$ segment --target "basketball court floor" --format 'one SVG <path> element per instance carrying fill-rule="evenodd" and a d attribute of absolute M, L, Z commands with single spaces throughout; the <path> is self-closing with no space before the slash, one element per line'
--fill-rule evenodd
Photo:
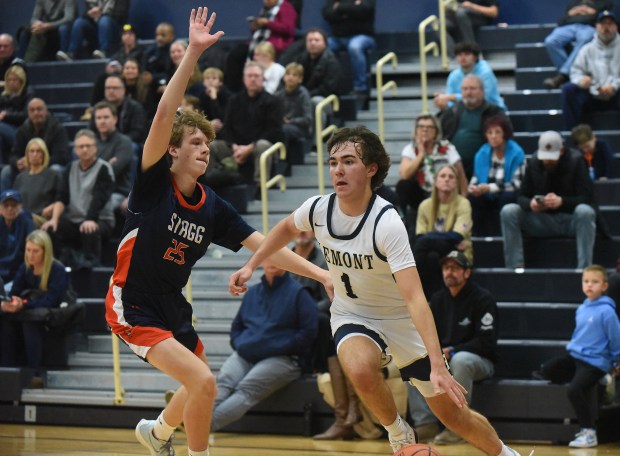
<path fill-rule="evenodd" d="M 146 450 L 137 442 L 132 429 L 120 429 L 42 426 L 34 425 L 12 425 L 0 424 L 0 456 L 116 456 L 147 455 Z M 328 456 L 389 456 L 391 452 L 387 440 L 315 441 L 306 437 L 220 433 L 216 433 L 210 451 L 211 456 Z M 620 441 L 612 444 L 599 445 L 596 449 L 576 450 L 563 446 L 541 444 L 514 443 L 510 445 L 525 456 L 534 448 L 536 456 L 620 456 Z M 467 444 L 435 447 L 442 456 L 472 456 L 484 454 Z M 185 434 L 177 433 L 175 437 L 175 449 L 178 456 L 187 456 Z"/>

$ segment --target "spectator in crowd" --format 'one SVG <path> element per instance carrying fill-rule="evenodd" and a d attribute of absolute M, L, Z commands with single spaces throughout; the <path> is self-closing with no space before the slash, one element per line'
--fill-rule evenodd
<path fill-rule="evenodd" d="M 170 46 L 175 39 L 175 30 L 173 25 L 167 22 L 163 22 L 157 25 L 155 33 L 155 43 L 144 50 L 144 76 L 147 83 L 153 82 L 158 84 L 162 81 L 166 82 L 172 63 L 170 55 Z"/>
<path fill-rule="evenodd" d="M 493 116 L 504 114 L 503 110 L 498 106 L 486 101 L 484 97 L 484 86 L 482 80 L 476 75 L 470 74 L 463 79 L 461 86 L 461 100 L 451 107 L 444 110 L 439 114 L 444 137 L 453 143 L 461 157 L 467 178 L 471 178 L 473 171 L 473 161 L 475 154 L 485 141 L 483 126 L 487 119 Z"/>
<path fill-rule="evenodd" d="M 543 84 L 550 89 L 556 89 L 569 79 L 570 70 L 577 55 L 582 47 L 592 39 L 595 33 L 594 25 L 598 14 L 604 10 L 612 10 L 614 6 L 612 0 L 568 0 L 565 12 L 555 28 L 545 39 L 544 43 L 553 65 L 557 68 L 558 72 L 555 76 L 544 79 Z M 571 51 L 567 53 L 567 46 L 571 45 Z"/>
<path fill-rule="evenodd" d="M 140 62 L 130 56 L 123 65 L 122 76 L 124 83 L 127 96 L 140 103 L 145 112 L 147 119 L 152 119 L 156 108 L 156 87 L 152 84 L 147 84 L 140 70 Z"/>
<path fill-rule="evenodd" d="M 60 199 L 55 202 L 51 219 L 42 225 L 42 229 L 50 232 L 60 259 L 64 264 L 77 270 L 88 269 L 100 265 L 102 240 L 112 231 L 115 221 L 110 198 L 114 187 L 114 172 L 110 164 L 97 157 L 97 144 L 95 135 L 92 130 L 82 129 L 77 132 L 74 141 L 74 148 L 77 159 L 67 166 L 64 173 L 60 191 Z"/>
<path fill-rule="evenodd" d="M 231 96 L 227 108 L 223 127 L 220 137 L 211 143 L 211 158 L 205 176 L 208 182 L 211 171 L 217 171 L 223 159 L 229 157 L 233 159 L 232 167 L 237 169 L 246 182 L 258 185 L 260 181 L 260 155 L 275 143 L 283 139 L 282 125 L 283 113 L 283 107 L 278 99 L 264 90 L 263 68 L 257 63 L 251 61 L 246 64 L 244 71 L 244 90 Z M 273 163 L 269 159 L 266 167 L 269 173 Z"/>
<path fill-rule="evenodd" d="M 461 194 L 465 195 L 467 182 L 460 156 L 454 146 L 448 141 L 443 139 L 441 126 L 437 118 L 430 114 L 421 114 L 415 119 L 412 142 L 406 145 L 401 152 L 401 161 L 399 167 L 399 180 L 396 185 L 397 198 L 406 221 L 406 225 L 411 235 L 415 233 L 414 226 L 418 207 L 422 201 L 430 196 L 434 185 L 437 171 L 445 164 L 454 165 L 459 174 L 458 188 Z"/>
<path fill-rule="evenodd" d="M 201 111 L 200 106 L 200 102 L 198 98 L 192 95 L 185 94 L 182 99 L 181 106 L 178 108 L 184 111 L 192 111 L 199 112 Z"/>
<path fill-rule="evenodd" d="M 472 206 L 473 226 L 473 232 L 475 236 L 494 236 L 500 234 L 499 212 L 504 205 L 516 202 L 517 196 L 525 170 L 525 153 L 519 144 L 512 139 L 513 133 L 512 127 L 506 116 L 496 116 L 488 119 L 483 127 L 487 141 L 478 151 L 474 158 L 473 174 L 468 187 L 468 196 Z"/>
<path fill-rule="evenodd" d="M 2 163 L 6 164 L 9 159 L 9 155 L 13 147 L 17 130 L 27 118 L 27 106 L 29 101 L 32 97 L 32 93 L 28 86 L 27 76 L 24 67 L 18 63 L 9 67 L 5 74 L 5 84 L 4 88 L 0 94 L 0 156 Z"/>
<path fill-rule="evenodd" d="M 584 268 L 591 264 L 596 231 L 596 213 L 594 207 L 593 184 L 588 175 L 586 163 L 579 152 L 565 148 L 560 134 L 554 131 L 547 131 L 541 134 L 537 153 L 528 160 L 523 180 L 517 202 L 505 205 L 500 212 L 500 217 L 504 242 L 504 256 L 506 268 L 515 269 L 524 267 L 522 232 L 533 237 L 567 236 L 576 237 L 577 249 L 577 268 Z"/>
<path fill-rule="evenodd" d="M 159 86 L 157 90 L 160 94 L 164 91 L 168 81 L 171 79 L 186 52 L 188 44 L 187 41 L 178 39 L 174 41 L 170 46 L 170 56 L 171 64 L 166 79 L 166 83 L 159 83 Z M 202 76 L 198 64 L 195 64 L 193 72 L 188 82 L 186 90 L 202 81 Z"/>
<path fill-rule="evenodd" d="M 43 348 L 45 331 L 43 322 L 29 319 L 27 314 L 34 310 L 42 308 L 54 308 L 59 307 L 69 286 L 70 278 L 63 265 L 55 259 L 51 241 L 49 236 L 44 230 L 34 230 L 25 238 L 25 255 L 20 258 L 20 264 L 10 291 L 11 301 L 2 301 L 0 314 L 2 339 L 2 366 L 19 366 L 17 355 L 20 345 L 24 345 L 27 365 L 34 370 L 34 376 L 31 381 L 30 386 L 34 388 L 40 388 L 44 386 L 42 375 Z"/>
<path fill-rule="evenodd" d="M 579 124 L 572 129 L 571 134 L 571 138 L 574 144 L 582 153 L 587 164 L 590 177 L 593 181 L 600 180 L 604 180 L 613 177 L 613 153 L 609 144 L 605 139 L 599 138 L 595 135 L 590 126 L 586 124 Z"/>
<path fill-rule="evenodd" d="M 146 114 L 144 109 L 139 102 L 128 97 L 126 92 L 125 83 L 120 75 L 110 75 L 105 80 L 105 95 L 104 100 L 115 106 L 117 110 L 118 119 L 117 128 L 120 132 L 128 136 L 134 144 L 134 151 L 138 151 L 145 138 L 146 124 Z M 94 123 L 91 118 L 91 129 L 94 129 Z"/>
<path fill-rule="evenodd" d="M 580 429 L 568 446 L 574 448 L 589 448 L 598 446 L 597 434 L 595 425 L 597 418 L 591 398 L 596 397 L 595 389 L 600 379 L 617 366 L 620 358 L 620 325 L 614 300 L 604 294 L 608 287 L 607 269 L 599 265 L 590 265 L 584 268 L 582 275 L 582 289 L 586 298 L 577 309 L 575 319 L 575 328 L 566 349 L 568 353 L 543 363 L 539 371 L 535 372 L 535 376 L 544 378 L 559 384 L 568 383 L 567 396 L 576 414 Z"/>
<path fill-rule="evenodd" d="M 69 43 L 71 26 L 78 13 L 77 0 L 36 0 L 29 25 L 21 28 L 18 32 L 18 39 L 21 57 L 29 63 L 45 60 L 54 60 L 56 52 L 60 49 L 68 49 Z"/>
<path fill-rule="evenodd" d="M 454 49 L 456 49 L 453 43 L 468 42 L 472 43 L 476 41 L 475 31 L 480 27 L 492 23 L 499 15 L 499 0 L 473 0 L 469 1 L 458 0 L 454 0 L 452 4 L 453 8 L 446 8 L 446 21 L 448 54 L 452 55 Z"/>
<path fill-rule="evenodd" d="M 580 50 L 570 69 L 570 82 L 562 86 L 562 108 L 567 128 L 571 129 L 578 124 L 589 118 L 592 112 L 609 109 L 616 110 L 620 109 L 620 39 L 615 15 L 608 9 L 599 14 L 596 23 L 596 32 L 592 41 L 584 45 Z"/>
<path fill-rule="evenodd" d="M 26 145 L 34 138 L 40 138 L 45 142 L 49 155 L 49 166 L 56 171 L 61 172 L 71 159 L 68 136 L 66 128 L 50 113 L 44 100 L 34 97 L 27 105 L 28 118 L 17 130 L 15 139 L 10 158 L 10 166 L 3 167 L 0 185 L 2 190 L 11 188 L 16 175 L 27 169 Z"/>
<path fill-rule="evenodd" d="M 304 70 L 302 65 L 294 62 L 286 66 L 284 77 L 284 87 L 277 91 L 275 95 L 281 102 L 284 114 L 283 121 L 283 128 L 286 144 L 288 145 L 292 142 L 306 139 L 310 139 L 312 131 L 312 123 L 313 115 L 311 99 L 307 89 L 302 85 Z"/>
<path fill-rule="evenodd" d="M 119 207 L 124 199 L 128 196 L 132 182 L 132 165 L 134 161 L 134 157 L 131 139 L 118 131 L 116 127 L 118 119 L 115 107 L 107 102 L 103 101 L 94 106 L 94 116 L 96 129 L 97 143 L 97 157 L 111 164 L 114 174 L 114 184 L 111 199 L 113 211 Z"/>
<path fill-rule="evenodd" d="M 443 165 L 437 171 L 436 177 L 431 196 L 422 202 L 419 207 L 416 225 L 416 238 L 413 250 L 420 276 L 425 296 L 429 297 L 442 287 L 440 260 L 454 249 L 464 252 L 469 261 L 473 262 L 473 249 L 471 240 L 472 222 L 471 206 L 467 198 L 458 194 L 458 185 L 459 177 L 457 168 L 452 165 Z"/>
<path fill-rule="evenodd" d="M 118 60 L 110 60 L 106 65 L 104 71 L 96 76 L 91 94 L 90 105 L 85 111 L 84 115 L 79 119 L 83 121 L 90 121 L 92 117 L 92 107 L 97 103 L 105 99 L 105 81 L 108 76 L 115 75 L 122 76 L 123 65 Z"/>
<path fill-rule="evenodd" d="M 265 41 L 269 42 L 274 46 L 276 58 L 293 42 L 294 38 L 298 15 L 295 9 L 288 0 L 262 0 L 263 6 L 257 16 L 251 16 L 247 18 L 249 27 L 252 33 L 252 37 L 248 43 L 243 43 L 233 48 L 227 56 L 224 71 L 226 84 L 231 91 L 236 92 L 243 89 L 242 77 L 245 61 L 252 58 L 257 45 Z"/>
<path fill-rule="evenodd" d="M 332 94 L 339 94 L 339 84 L 341 71 L 340 64 L 331 50 L 327 48 L 328 40 L 327 36 L 323 30 L 316 28 L 312 28 L 306 32 L 305 41 L 306 48 L 304 52 L 297 58 L 297 62 L 301 64 L 304 68 L 304 76 L 303 85 L 309 92 L 315 105 L 319 103 L 324 98 Z"/>
<path fill-rule="evenodd" d="M 112 55 L 117 50 L 122 29 L 122 25 L 127 21 L 129 9 L 129 0 L 85 0 L 85 13 L 80 17 L 76 18 L 71 27 L 69 49 L 63 48 L 55 55 L 61 60 L 70 60 L 77 58 L 93 57 L 103 59 Z"/>
<path fill-rule="evenodd" d="M 473 382 L 490 378 L 494 373 L 494 363 L 496 359 L 497 329 L 497 306 L 494 298 L 489 291 L 470 280 L 472 271 L 472 264 L 463 252 L 454 250 L 440 260 L 444 287 L 430 297 L 430 304 L 443 353 L 454 377 L 468 392 L 466 399 L 471 405 Z M 452 444 L 464 442 L 462 438 L 447 428 L 439 433 L 438 421 L 417 389 L 409 385 L 409 410 L 420 440 L 430 440 L 433 436 L 435 444 Z"/>
<path fill-rule="evenodd" d="M 329 23 L 332 32 L 328 41 L 329 49 L 335 53 L 346 48 L 350 59 L 353 75 L 353 89 L 355 93 L 366 95 L 369 89 L 367 80 L 369 69 L 366 53 L 376 46 L 374 36 L 375 0 L 326 0 L 322 9 L 323 18 Z"/>
<path fill-rule="evenodd" d="M 25 147 L 24 168 L 15 178 L 14 187 L 21 195 L 23 207 L 31 213 L 36 226 L 40 227 L 51 218 L 55 201 L 59 200 L 59 193 L 61 181 L 61 177 L 59 173 L 49 167 L 50 159 L 48 148 L 43 139 L 35 137 L 30 140 Z"/>
<path fill-rule="evenodd" d="M 9 67 L 17 63 L 24 62 L 17 57 L 15 42 L 12 36 L 6 33 L 1 33 L 0 36 L 0 91 L 4 89 L 5 80 L 4 82 L 5 74 Z"/>
<path fill-rule="evenodd" d="M 208 67 L 203 72 L 203 90 L 199 93 L 200 106 L 217 133 L 223 128 L 223 121 L 228 103 L 231 93 L 224 84 L 224 74 L 221 69 L 213 67 Z"/>
<path fill-rule="evenodd" d="M 303 369 L 308 367 L 311 348 L 317 335 L 317 304 L 300 283 L 292 279 L 286 271 L 268 260 L 263 263 L 264 273 L 260 283 L 250 287 L 245 294 L 240 308 L 231 325 L 231 345 L 234 350 L 221 367 L 217 375 L 217 389 L 211 425 L 211 431 L 217 431 L 238 420 L 252 407 L 273 393 L 300 377 Z"/>
<path fill-rule="evenodd" d="M 461 92 L 461 85 L 463 80 L 469 73 L 477 76 L 481 79 L 484 89 L 484 99 L 490 103 L 498 106 L 505 111 L 506 107 L 499 93 L 498 84 L 496 77 L 487 61 L 480 58 L 480 48 L 478 44 L 473 42 L 464 42 L 456 45 L 455 50 L 455 54 L 456 60 L 459 66 L 450 72 L 447 80 L 446 93 L 436 93 L 434 96 L 434 103 L 437 108 L 443 111 L 448 107 L 453 106 L 455 102 L 461 101 L 462 97 Z"/>
<path fill-rule="evenodd" d="M 257 45 L 254 51 L 253 60 L 263 66 L 265 79 L 264 88 L 268 93 L 274 94 L 280 85 L 285 72 L 285 68 L 275 61 L 275 49 L 271 43 L 266 41 Z"/>
<path fill-rule="evenodd" d="M 137 62 L 142 63 L 144 58 L 144 48 L 137 41 L 135 30 L 131 24 L 124 24 L 122 28 L 121 41 L 121 45 L 119 49 L 111 58 L 112 60 L 116 60 L 123 64 L 129 59 L 135 59 Z"/>
<path fill-rule="evenodd" d="M 0 276 L 7 288 L 11 283 L 19 266 L 23 261 L 25 244 L 27 235 L 35 229 L 31 213 L 22 207 L 22 199 L 20 193 L 13 189 L 9 189 L 0 193 Z"/>

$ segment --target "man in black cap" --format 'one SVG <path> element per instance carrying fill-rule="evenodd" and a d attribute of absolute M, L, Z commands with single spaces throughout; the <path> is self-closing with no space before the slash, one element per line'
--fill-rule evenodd
<path fill-rule="evenodd" d="M 471 404 L 473 383 L 490 377 L 494 374 L 494 363 L 496 359 L 497 325 L 497 310 L 496 301 L 489 291 L 470 281 L 472 265 L 464 253 L 454 249 L 441 260 L 442 273 L 445 287 L 431 296 L 430 304 L 443 353 L 450 366 L 453 376 L 469 393 L 466 397 Z M 409 386 L 409 407 L 411 416 L 421 441 L 431 439 L 439 430 L 438 421 L 416 388 Z M 446 428 L 433 438 L 435 444 L 452 444 L 464 442 L 460 436 Z"/>
<path fill-rule="evenodd" d="M 17 190 L 9 189 L 0 193 L 0 276 L 7 286 L 12 281 L 18 267 L 24 260 L 25 241 L 28 234 L 35 229 L 34 223 L 30 212 L 22 210 L 22 196 Z"/>

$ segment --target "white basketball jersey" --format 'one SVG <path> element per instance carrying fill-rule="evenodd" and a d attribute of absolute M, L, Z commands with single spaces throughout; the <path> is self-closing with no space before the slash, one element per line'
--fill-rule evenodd
<path fill-rule="evenodd" d="M 347 216 L 339 209 L 336 193 L 328 195 L 310 198 L 295 212 L 294 218 L 297 228 L 301 230 L 314 230 L 329 269 L 335 289 L 335 297 L 331 307 L 331 314 L 354 315 L 371 319 L 391 319 L 410 318 L 392 273 L 415 265 L 406 230 L 397 212 L 387 201 L 376 195 L 371 198 L 367 211 L 362 215 L 354 217 Z"/>

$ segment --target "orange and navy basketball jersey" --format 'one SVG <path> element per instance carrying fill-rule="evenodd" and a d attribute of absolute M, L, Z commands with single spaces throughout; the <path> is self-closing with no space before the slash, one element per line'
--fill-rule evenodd
<path fill-rule="evenodd" d="M 240 250 L 242 241 L 254 231 L 228 203 L 220 198 L 209 188 L 198 184 L 192 198 L 185 198 L 176 187 L 170 172 L 165 155 L 158 163 L 145 172 L 138 171 L 138 175 L 129 198 L 129 211 L 117 253 L 117 261 L 113 278 L 114 294 L 124 302 L 131 302 L 131 293 L 155 294 L 180 293 L 188 280 L 193 266 L 205 253 L 211 242 L 234 251 Z"/>

